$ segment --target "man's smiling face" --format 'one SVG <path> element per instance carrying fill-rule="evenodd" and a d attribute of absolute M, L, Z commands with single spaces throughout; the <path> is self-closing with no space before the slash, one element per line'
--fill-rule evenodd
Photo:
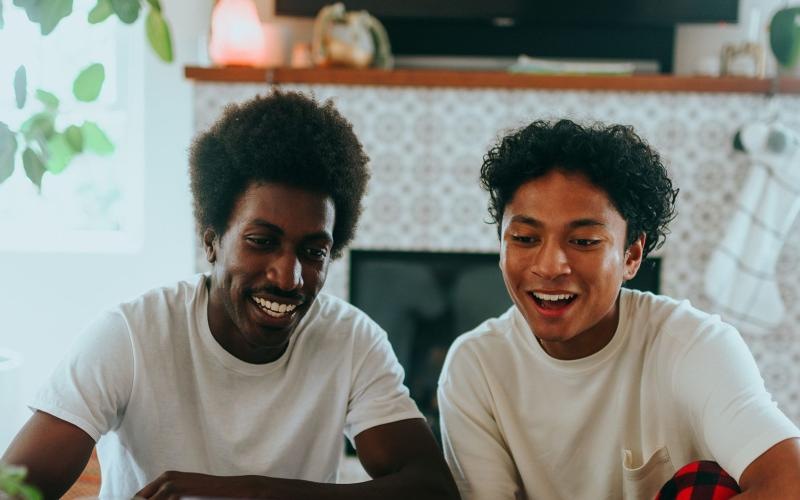
<path fill-rule="evenodd" d="M 240 359 L 254 363 L 271 362 L 282 355 L 296 326 L 309 309 L 324 283 L 330 259 L 335 212 L 333 201 L 326 195 L 277 183 L 250 184 L 236 202 L 226 230 L 221 236 L 208 229 L 203 236 L 207 259 L 212 263 L 208 311 L 209 324 L 213 335 L 224 348 Z"/>
<path fill-rule="evenodd" d="M 626 247 L 626 223 L 603 190 L 597 187 L 582 174 L 568 174 L 556 169 L 519 187 L 503 212 L 501 232 L 501 255 L 500 264 L 506 286 L 512 299 L 547 352 L 558 359 L 574 359 L 587 356 L 599 350 L 610 341 L 616 328 L 618 316 L 617 298 L 621 284 L 635 275 L 641 262 L 643 237 Z"/>

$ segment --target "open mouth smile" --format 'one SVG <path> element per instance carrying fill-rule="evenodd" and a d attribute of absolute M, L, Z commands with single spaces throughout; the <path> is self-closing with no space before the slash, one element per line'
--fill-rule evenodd
<path fill-rule="evenodd" d="M 283 303 L 264 299 L 264 298 L 252 296 L 253 302 L 264 312 L 269 316 L 277 319 L 290 317 L 294 314 L 298 304 Z"/>
<path fill-rule="evenodd" d="M 557 293 L 529 292 L 539 313 L 548 317 L 559 317 L 566 313 L 577 297 L 577 294 L 567 293 Z"/>

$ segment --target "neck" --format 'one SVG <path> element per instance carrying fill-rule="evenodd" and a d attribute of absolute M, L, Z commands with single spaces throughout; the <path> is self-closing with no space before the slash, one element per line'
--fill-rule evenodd
<path fill-rule="evenodd" d="M 280 358 L 288 348 L 288 341 L 278 346 L 258 346 L 248 342 L 231 318 L 230 314 L 224 305 L 224 301 L 218 295 L 224 292 L 215 288 L 211 283 L 211 278 L 205 281 L 209 297 L 207 309 L 207 317 L 210 330 L 213 337 L 222 348 L 235 357 L 245 362 L 253 364 L 264 364 L 272 362 Z"/>
<path fill-rule="evenodd" d="M 562 360 L 573 360 L 588 357 L 598 352 L 611 342 L 616 332 L 619 320 L 619 306 L 620 296 L 618 295 L 611 310 L 597 324 L 566 341 L 549 341 L 537 338 L 543 350 L 551 357 Z"/>

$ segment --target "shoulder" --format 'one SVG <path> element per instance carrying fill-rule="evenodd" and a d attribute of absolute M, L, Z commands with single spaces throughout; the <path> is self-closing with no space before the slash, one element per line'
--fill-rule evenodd
<path fill-rule="evenodd" d="M 191 278 L 167 285 L 151 289 L 132 299 L 119 304 L 118 309 L 124 315 L 133 315 L 158 311 L 172 312 L 189 307 L 203 290 L 206 284 L 207 274 L 198 274 Z"/>
<path fill-rule="evenodd" d="M 623 300 L 626 300 L 624 318 L 636 332 L 646 332 L 649 340 L 672 344 L 678 347 L 684 346 L 719 336 L 731 336 L 739 337 L 738 333 L 734 327 L 722 321 L 719 315 L 708 313 L 693 306 L 689 300 L 677 300 L 671 297 L 633 290 L 623 289 Z"/>
<path fill-rule="evenodd" d="M 175 336 L 177 332 L 191 330 L 198 321 L 197 315 L 205 311 L 201 304 L 206 292 L 205 287 L 207 276 L 199 273 L 190 279 L 151 289 L 110 309 L 106 314 L 115 317 L 118 325 L 125 327 L 134 345 L 143 342 L 159 346 Z"/>
<path fill-rule="evenodd" d="M 440 381 L 446 380 L 452 373 L 469 370 L 494 364 L 498 359 L 502 359 L 509 350 L 515 350 L 514 314 L 516 310 L 513 306 L 505 313 L 498 317 L 488 319 L 473 329 L 457 337 L 450 347 L 442 371 Z"/>
<path fill-rule="evenodd" d="M 709 371 L 719 370 L 731 364 L 743 367 L 752 364 L 752 355 L 740 334 L 733 326 L 721 320 L 718 315 L 708 313 L 696 308 L 687 300 L 679 301 L 668 297 L 639 292 L 629 292 L 630 310 L 626 316 L 630 319 L 629 334 L 631 348 L 644 353 L 645 360 L 652 368 L 652 374 L 661 374 L 665 383 L 674 390 L 677 383 L 681 388 L 710 378 Z"/>
<path fill-rule="evenodd" d="M 678 300 L 668 296 L 655 294 L 632 289 L 622 288 L 620 293 L 625 311 L 625 318 L 629 321 L 646 321 L 651 324 L 656 325 L 663 325 L 666 320 L 675 314 L 683 314 L 683 311 L 687 309 L 695 310 L 691 305 L 688 300 Z"/>

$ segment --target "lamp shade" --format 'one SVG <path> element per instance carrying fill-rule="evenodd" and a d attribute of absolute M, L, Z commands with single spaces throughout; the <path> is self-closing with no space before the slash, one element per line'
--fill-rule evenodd
<path fill-rule="evenodd" d="M 219 65 L 265 66 L 267 61 L 267 48 L 261 23 L 255 6 L 252 0 L 219 0 L 212 11 L 211 28 L 211 38 L 209 46 L 209 55 L 212 62 Z"/>

